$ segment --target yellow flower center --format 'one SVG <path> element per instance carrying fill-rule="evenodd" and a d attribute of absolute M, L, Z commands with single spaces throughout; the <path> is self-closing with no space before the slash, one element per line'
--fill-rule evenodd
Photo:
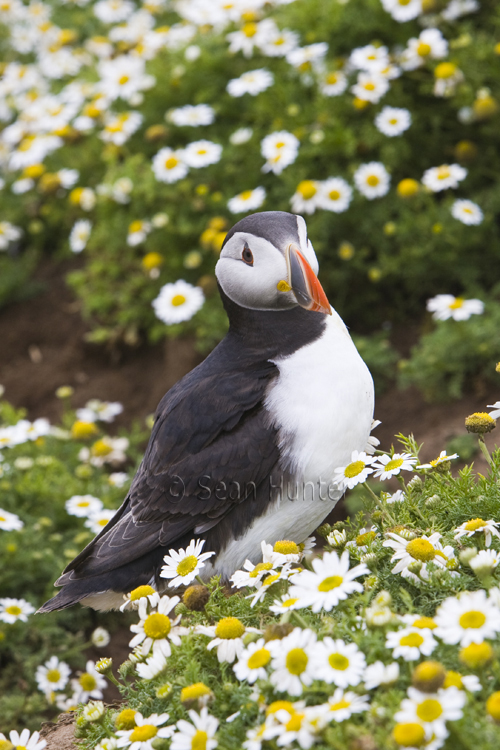
<path fill-rule="evenodd" d="M 484 526 L 485 526 L 485 522 L 484 520 L 480 518 L 476 518 L 469 521 L 465 524 L 465 529 L 468 531 L 475 531 Z"/>
<path fill-rule="evenodd" d="M 436 551 L 433 546 L 429 541 L 422 538 L 418 538 L 409 542 L 406 546 L 406 550 L 410 556 L 419 561 L 426 562 L 434 559 L 436 555 Z"/>
<path fill-rule="evenodd" d="M 359 475 L 365 468 L 366 464 L 362 461 L 358 460 L 347 465 L 344 471 L 344 476 L 347 478 L 353 478 Z"/>
<path fill-rule="evenodd" d="M 449 178 L 451 174 L 450 169 L 446 166 L 442 166 L 437 169 L 437 178 L 440 180 L 448 179 Z"/>
<path fill-rule="evenodd" d="M 263 571 L 269 570 L 273 568 L 271 563 L 259 563 L 249 574 L 250 579 L 251 578 L 256 578 Z"/>
<path fill-rule="evenodd" d="M 338 82 L 338 74 L 336 73 L 329 73 L 326 79 L 327 84 L 332 85 Z"/>
<path fill-rule="evenodd" d="M 341 195 L 341 193 L 340 192 L 336 190 L 333 190 L 328 193 L 330 199 L 334 201 L 340 199 Z"/>
<path fill-rule="evenodd" d="M 332 668 L 337 670 L 344 671 L 348 668 L 349 664 L 349 659 L 343 655 L 339 653 L 333 653 L 329 655 L 328 660 L 329 663 Z"/>
<path fill-rule="evenodd" d="M 182 689 L 180 698 L 181 702 L 185 702 L 197 700 L 201 697 L 211 694 L 211 690 L 203 682 L 193 684 Z"/>
<path fill-rule="evenodd" d="M 386 464 L 385 467 L 385 472 L 392 471 L 401 467 L 403 463 L 403 459 L 401 458 L 396 458 L 398 459 L 393 459 Z"/>
<path fill-rule="evenodd" d="M 462 307 L 464 303 L 464 299 L 459 297 L 458 297 L 454 299 L 454 300 L 449 306 L 450 309 L 458 309 Z"/>
<path fill-rule="evenodd" d="M 0 522 L 5 521 L 7 520 L 5 516 L 0 515 Z"/>
<path fill-rule="evenodd" d="M 376 532 L 372 531 L 369 531 L 364 533 L 357 536 L 355 541 L 358 547 L 364 546 L 372 541 L 376 536 Z"/>
<path fill-rule="evenodd" d="M 497 691 L 491 695 L 490 695 L 486 703 L 486 708 L 487 712 L 496 722 L 500 721 L 500 691 Z"/>
<path fill-rule="evenodd" d="M 306 669 L 309 659 L 303 648 L 294 648 L 289 651 L 286 657 L 286 667 L 291 674 L 296 675 L 302 674 Z"/>
<path fill-rule="evenodd" d="M 459 619 L 459 623 L 462 628 L 466 629 L 470 628 L 475 629 L 482 627 L 486 621 L 486 617 L 483 612 L 479 611 L 472 611 L 465 612 Z"/>
<path fill-rule="evenodd" d="M 117 729 L 122 730 L 130 730 L 134 728 L 136 724 L 135 721 L 135 717 L 136 711 L 132 709 L 123 709 L 118 715 L 115 720 L 115 724 Z"/>
<path fill-rule="evenodd" d="M 393 737 L 397 744 L 403 747 L 419 747 L 423 744 L 425 737 L 425 730 L 419 723 L 403 723 L 395 725 L 393 732 Z"/>
<path fill-rule="evenodd" d="M 297 192 L 306 200 L 312 199 L 317 192 L 317 188 L 312 180 L 305 180 L 301 181 L 297 187 Z"/>
<path fill-rule="evenodd" d="M 284 700 L 273 701 L 267 708 L 266 711 L 266 715 L 276 714 L 275 713 L 280 710 L 286 710 L 292 716 L 295 712 L 294 706 L 291 702 Z"/>
<path fill-rule="evenodd" d="M 282 602 L 282 606 L 285 607 L 290 607 L 294 605 L 298 600 L 298 598 L 289 598 Z"/>
<path fill-rule="evenodd" d="M 257 669 L 265 666 L 269 663 L 271 656 L 269 651 L 265 648 L 261 648 L 253 653 L 247 660 L 247 665 L 249 669 Z"/>
<path fill-rule="evenodd" d="M 165 168 L 169 170 L 174 168 L 179 164 L 179 160 L 175 157 L 171 156 L 165 160 Z"/>
<path fill-rule="evenodd" d="M 245 627 L 239 619 L 234 617 L 226 617 L 219 621 L 215 630 L 215 636 L 224 639 L 232 639 L 239 638 L 245 633 Z"/>
<path fill-rule="evenodd" d="M 187 299 L 184 295 L 180 294 L 177 294 L 172 298 L 171 303 L 173 307 L 181 306 L 186 303 Z M 190 559 L 192 559 L 191 558 L 195 560 L 197 559 L 193 556 L 189 556 L 188 558 L 185 558 L 185 560 Z M 193 568 L 196 567 L 196 563 L 191 570 L 188 572 L 190 572 L 195 569 Z"/>
<path fill-rule="evenodd" d="M 256 23 L 251 22 L 245 24 L 242 29 L 244 35 L 250 38 L 254 36 L 257 33 L 258 27 Z"/>
<path fill-rule="evenodd" d="M 150 252 L 145 255 L 142 260 L 142 265 L 144 269 L 148 271 L 153 269 L 158 268 L 163 264 L 163 257 L 160 253 L 156 252 Z"/>
<path fill-rule="evenodd" d="M 445 680 L 443 684 L 443 688 L 455 687 L 459 689 L 463 689 L 463 685 L 462 676 L 458 672 L 450 670 L 446 674 Z"/>
<path fill-rule="evenodd" d="M 90 692 L 96 689 L 97 685 L 97 682 L 94 676 L 88 673 L 83 673 L 79 678 L 79 683 L 85 692 Z"/>
<path fill-rule="evenodd" d="M 416 180 L 409 178 L 401 180 L 397 187 L 397 191 L 400 196 L 404 198 L 413 196 L 418 192 L 419 188 L 419 184 Z"/>
<path fill-rule="evenodd" d="M 155 590 L 151 586 L 147 585 L 143 585 L 136 588 L 130 592 L 130 601 L 136 601 L 140 599 L 149 595 L 153 594 Z"/>
<path fill-rule="evenodd" d="M 417 633 L 411 633 L 405 636 L 400 639 L 400 645 L 403 646 L 413 647 L 417 647 L 417 648 L 423 644 L 424 640 L 423 636 Z"/>
<path fill-rule="evenodd" d="M 435 622 L 432 618 L 423 616 L 416 620 L 411 626 L 421 629 L 427 628 L 430 629 L 435 629 L 437 626 Z"/>
<path fill-rule="evenodd" d="M 321 581 L 318 587 L 318 591 L 323 592 L 328 592 L 338 587 L 342 584 L 343 580 L 343 576 L 330 576 Z"/>
<path fill-rule="evenodd" d="M 76 421 L 72 426 L 71 431 L 72 437 L 76 439 L 85 439 L 92 436 L 92 435 L 96 434 L 97 430 L 95 423 L 91 422 Z"/>
<path fill-rule="evenodd" d="M 366 180 L 367 184 L 371 187 L 375 187 L 379 184 L 380 180 L 378 176 L 372 174 L 368 176 Z"/>
<path fill-rule="evenodd" d="M 457 66 L 453 63 L 449 62 L 444 62 L 439 64 L 436 68 L 434 72 L 435 77 L 441 79 L 446 79 L 450 78 L 454 76 L 457 70 Z"/>
<path fill-rule="evenodd" d="M 191 740 L 191 750 L 206 750 L 207 743 L 208 737 L 207 732 L 201 730 L 197 730 Z"/>
<path fill-rule="evenodd" d="M 368 91 L 373 91 L 375 88 L 375 84 L 372 82 L 368 82 L 364 84 L 364 88 Z"/>
<path fill-rule="evenodd" d="M 331 705 L 329 710 L 331 711 L 335 711 L 347 708 L 349 708 L 351 704 L 350 702 L 344 699 L 343 699 L 338 702 Z"/>
<path fill-rule="evenodd" d="M 417 48 L 417 53 L 419 56 L 424 57 L 428 56 L 431 52 L 431 47 L 428 43 L 420 42 Z"/>
<path fill-rule="evenodd" d="M 131 222 L 128 229 L 129 233 L 135 233 L 140 231 L 143 227 L 143 222 L 140 220 L 136 220 L 132 222 Z"/>
<path fill-rule="evenodd" d="M 92 446 L 92 454 L 99 457 L 103 457 L 110 454 L 113 450 L 111 446 L 103 439 L 96 441 Z"/>
<path fill-rule="evenodd" d="M 482 666 L 491 660 L 493 656 L 493 651 L 491 645 L 485 642 L 479 644 L 473 643 L 462 649 L 459 654 L 460 660 L 472 669 L 477 668 Z"/>
<path fill-rule="evenodd" d="M 46 679 L 50 682 L 57 683 L 61 678 L 61 674 L 59 670 L 57 669 L 50 669 L 46 674 Z"/>
<path fill-rule="evenodd" d="M 285 726 L 286 730 L 292 732 L 296 732 L 300 730 L 304 716 L 304 714 L 300 713 L 296 713 L 292 715 L 291 719 L 287 722 Z"/>
<path fill-rule="evenodd" d="M 442 706 L 438 700 L 434 699 L 426 699 L 419 704 L 416 710 L 416 713 L 419 719 L 424 722 L 433 722 L 441 716 L 443 712 Z"/>
<path fill-rule="evenodd" d="M 298 546 L 295 542 L 287 540 L 280 540 L 275 543 L 273 550 L 278 553 L 286 555 L 295 554 L 299 554 L 299 550 Z"/>
<path fill-rule="evenodd" d="M 271 585 L 280 578 L 280 574 L 278 572 L 277 574 L 269 576 L 263 581 L 263 586 L 269 586 Z"/>
<path fill-rule="evenodd" d="M 7 607 L 5 611 L 9 614 L 14 616 L 18 616 L 22 614 L 22 610 L 19 606 L 15 605 L 11 605 Z"/>
<path fill-rule="evenodd" d="M 241 192 L 238 197 L 242 200 L 245 201 L 249 200 L 252 196 L 253 191 L 251 190 Z"/>
<path fill-rule="evenodd" d="M 169 616 L 159 613 L 151 613 L 146 619 L 144 623 L 144 631 L 147 637 L 154 639 L 163 639 L 168 635 L 171 629 L 171 622 Z"/>
<path fill-rule="evenodd" d="M 149 724 L 140 726 L 136 726 L 133 730 L 130 736 L 130 742 L 144 742 L 151 739 L 157 735 L 158 730 L 156 726 Z"/>

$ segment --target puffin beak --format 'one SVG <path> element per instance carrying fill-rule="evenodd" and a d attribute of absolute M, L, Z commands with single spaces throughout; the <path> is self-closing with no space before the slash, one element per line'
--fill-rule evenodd
<path fill-rule="evenodd" d="M 324 291 L 316 275 L 308 262 L 303 255 L 295 245 L 290 245 L 287 250 L 287 261 L 289 272 L 289 283 L 299 305 L 304 308 L 309 310 L 331 315 L 331 307 Z"/>

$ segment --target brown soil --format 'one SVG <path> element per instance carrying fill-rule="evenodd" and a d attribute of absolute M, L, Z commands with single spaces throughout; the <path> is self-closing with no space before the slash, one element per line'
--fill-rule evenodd
<path fill-rule="evenodd" d="M 71 711 L 60 715 L 57 722 L 47 722 L 42 725 L 40 732 L 40 738 L 46 740 L 47 744 L 47 750 L 77 750 L 74 734 L 76 712 Z"/>

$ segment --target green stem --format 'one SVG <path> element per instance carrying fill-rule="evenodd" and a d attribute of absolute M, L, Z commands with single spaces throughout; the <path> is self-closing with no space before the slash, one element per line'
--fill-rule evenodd
<path fill-rule="evenodd" d="M 302 628 L 309 628 L 308 624 L 300 614 L 295 610 L 294 609 L 291 613 L 292 617 L 300 624 Z"/>
<path fill-rule="evenodd" d="M 490 467 L 492 467 L 492 460 L 490 454 L 486 445 L 484 441 L 484 437 L 481 435 L 478 439 L 479 446 L 484 456 Z"/>
<path fill-rule="evenodd" d="M 397 524 L 396 520 L 389 511 L 386 506 L 384 506 L 380 499 L 373 491 L 366 482 L 363 483 L 365 488 L 371 496 L 375 502 L 377 506 L 387 517 L 392 524 L 395 525 Z"/>

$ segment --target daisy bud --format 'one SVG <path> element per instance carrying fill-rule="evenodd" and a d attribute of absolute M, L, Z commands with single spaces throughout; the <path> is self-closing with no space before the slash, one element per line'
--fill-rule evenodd
<path fill-rule="evenodd" d="M 98 673 L 104 675 L 110 674 L 112 671 L 112 658 L 102 658 L 95 664 L 95 668 Z"/>
<path fill-rule="evenodd" d="M 418 492 L 422 490 L 423 483 L 421 478 L 417 476 L 415 476 L 408 482 L 407 487 L 407 489 Z"/>
<path fill-rule="evenodd" d="M 382 590 L 375 596 L 374 601 L 377 605 L 382 606 L 390 606 L 392 602 L 392 598 L 391 593 L 385 590 Z"/>
<path fill-rule="evenodd" d="M 419 664 L 414 671 L 412 677 L 412 685 L 419 690 L 423 692 L 433 693 L 443 686 L 446 676 L 446 672 L 443 666 L 439 662 L 428 660 Z"/>
<path fill-rule="evenodd" d="M 439 504 L 441 500 L 440 496 L 436 494 L 435 494 L 430 497 L 425 501 L 426 506 L 431 506 Z"/>
<path fill-rule="evenodd" d="M 397 192 L 399 196 L 403 198 L 407 198 L 412 197 L 419 192 L 420 188 L 420 184 L 415 179 L 407 178 L 400 181 L 397 186 Z"/>
<path fill-rule="evenodd" d="M 135 728 L 136 724 L 135 720 L 136 710 L 128 708 L 123 710 L 115 717 L 115 725 L 117 730 L 131 730 Z"/>
<path fill-rule="evenodd" d="M 500 723 L 500 691 L 495 691 L 488 699 L 486 703 L 486 710 L 489 715 L 496 721 L 494 722 Z"/>
<path fill-rule="evenodd" d="M 168 750 L 168 749 L 170 745 L 170 740 L 165 738 L 161 738 L 157 737 L 151 741 L 151 745 L 154 750 Z"/>
<path fill-rule="evenodd" d="M 460 562 L 464 565 L 469 565 L 472 559 L 477 556 L 478 551 L 476 547 L 469 547 L 471 548 L 466 548 L 460 552 L 459 556 Z"/>
<path fill-rule="evenodd" d="M 388 607 L 372 606 L 366 609 L 365 613 L 365 617 L 368 627 L 382 627 L 393 620 L 393 613 Z"/>
<path fill-rule="evenodd" d="M 90 701 L 84 708 L 82 714 L 83 718 L 88 722 L 98 721 L 104 714 L 104 705 L 102 701 Z"/>
<path fill-rule="evenodd" d="M 425 731 L 421 724 L 415 723 L 400 723 L 394 727 L 392 735 L 396 743 L 402 747 L 420 747 L 423 743 L 425 739 Z"/>
<path fill-rule="evenodd" d="M 15 747 L 9 740 L 5 739 L 0 739 L 0 750 L 15 750 Z"/>
<path fill-rule="evenodd" d="M 327 542 L 333 547 L 339 547 L 345 544 L 347 540 L 346 530 L 334 530 L 328 534 L 327 538 Z"/>
<path fill-rule="evenodd" d="M 199 584 L 195 584 L 188 587 L 184 593 L 182 600 L 183 604 L 186 606 L 188 610 L 195 611 L 203 611 L 210 597 L 210 592 L 207 587 Z"/>
<path fill-rule="evenodd" d="M 410 563 L 408 566 L 408 570 L 412 573 L 417 576 L 419 576 L 422 568 L 422 562 L 418 561 L 417 561 Z"/>
<path fill-rule="evenodd" d="M 179 699 L 186 709 L 197 708 L 199 709 L 205 706 L 214 699 L 214 695 L 211 689 L 203 683 L 199 682 L 183 688 Z"/>
<path fill-rule="evenodd" d="M 364 588 L 365 591 L 369 591 L 376 587 L 378 585 L 379 581 L 378 577 L 374 575 L 370 576 L 368 576 L 365 580 L 363 584 Z"/>
<path fill-rule="evenodd" d="M 365 564 L 369 567 L 371 566 L 375 566 L 375 565 L 377 561 L 377 555 L 374 553 L 367 553 L 360 558 L 361 562 Z"/>
<path fill-rule="evenodd" d="M 487 413 L 483 412 L 479 412 L 469 415 L 465 420 L 465 426 L 468 432 L 483 435 L 493 430 L 496 426 L 496 420 Z"/>
<path fill-rule="evenodd" d="M 479 643 L 481 644 L 472 643 L 468 646 L 461 649 L 459 653 L 459 657 L 460 661 L 470 668 L 475 669 L 482 667 L 492 660 L 493 656 L 493 648 L 486 642 Z"/>
<path fill-rule="evenodd" d="M 159 686 L 156 690 L 156 697 L 162 699 L 166 699 L 171 695 L 173 688 L 171 684 L 169 683 L 164 683 L 163 685 Z"/>
<path fill-rule="evenodd" d="M 70 386 L 61 386 L 56 390 L 55 394 L 57 398 L 62 399 L 66 399 L 71 397 L 74 393 L 74 389 Z"/>
<path fill-rule="evenodd" d="M 290 623 L 273 623 L 268 626 L 265 630 L 263 636 L 266 643 L 273 640 L 281 640 L 291 633 L 294 630 L 294 626 Z"/>

